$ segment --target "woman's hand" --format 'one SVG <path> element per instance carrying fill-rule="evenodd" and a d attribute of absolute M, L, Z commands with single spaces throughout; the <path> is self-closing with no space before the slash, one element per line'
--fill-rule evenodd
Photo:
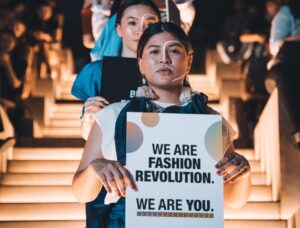
<path fill-rule="evenodd" d="M 219 176 L 223 176 L 224 180 L 224 183 L 228 182 L 233 183 L 235 182 L 242 177 L 246 175 L 249 175 L 250 171 L 250 167 L 249 163 L 247 159 L 241 155 L 235 152 L 230 152 L 224 156 L 222 160 L 221 160 L 216 164 L 216 168 L 218 169 L 217 173 Z"/>
<path fill-rule="evenodd" d="M 129 171 L 118 162 L 104 159 L 98 158 L 91 163 L 92 167 L 96 173 L 105 188 L 108 193 L 112 193 L 112 192 L 117 196 L 125 196 L 126 194 L 126 187 L 129 186 L 132 190 L 137 191 L 137 187 Z"/>
<path fill-rule="evenodd" d="M 84 121 L 88 121 L 89 122 L 93 120 L 93 114 L 99 111 L 103 108 L 109 104 L 109 103 L 105 98 L 98 96 L 94 97 L 92 97 L 88 98 L 88 99 L 84 104 Z"/>

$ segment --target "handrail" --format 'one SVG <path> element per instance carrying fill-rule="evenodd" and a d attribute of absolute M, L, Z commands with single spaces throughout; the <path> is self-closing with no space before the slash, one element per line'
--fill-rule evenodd
<path fill-rule="evenodd" d="M 279 109 L 278 90 L 276 87 L 273 91 L 263 111 L 255 128 L 254 133 L 254 141 L 255 159 L 260 159 L 261 163 L 261 169 L 265 172 L 266 176 L 266 185 L 272 185 L 272 201 L 279 201 L 280 199 L 281 180 L 280 163 L 279 123 Z"/>

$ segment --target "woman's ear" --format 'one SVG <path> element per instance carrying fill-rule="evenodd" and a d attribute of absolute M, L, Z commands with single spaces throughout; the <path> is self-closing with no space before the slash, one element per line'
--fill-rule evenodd
<path fill-rule="evenodd" d="M 142 75 L 144 74 L 143 67 L 143 63 L 141 58 L 138 58 L 138 63 L 140 71 Z"/>
<path fill-rule="evenodd" d="M 122 35 L 121 26 L 120 24 L 117 24 L 116 30 L 120 38 L 121 37 L 122 39 Z"/>
<path fill-rule="evenodd" d="M 188 57 L 187 73 L 188 74 L 189 74 L 192 64 L 193 60 L 193 56 L 191 53 Z"/>

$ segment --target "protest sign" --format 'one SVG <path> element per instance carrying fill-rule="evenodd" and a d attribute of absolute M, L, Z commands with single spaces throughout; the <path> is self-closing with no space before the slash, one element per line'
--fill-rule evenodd
<path fill-rule="evenodd" d="M 166 228 L 164 227 L 180 228 L 185 227 L 190 228 L 209 227 L 222 228 L 224 223 L 223 194 L 223 179 L 216 174 L 215 164 L 222 158 L 222 118 L 218 115 L 180 114 L 152 113 L 127 113 L 127 141 L 126 147 L 127 153 L 126 166 L 130 171 L 138 187 L 138 193 L 127 189 L 126 198 L 126 228 L 145 227 Z"/>

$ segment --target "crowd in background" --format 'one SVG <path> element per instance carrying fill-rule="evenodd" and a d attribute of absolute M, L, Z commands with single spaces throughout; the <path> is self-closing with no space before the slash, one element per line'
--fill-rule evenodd
<path fill-rule="evenodd" d="M 297 76 L 292 76 L 278 79 L 278 74 L 293 74 L 298 71 L 297 60 L 289 59 L 289 63 L 293 62 L 293 72 L 281 73 L 287 70 L 279 67 L 276 57 L 285 41 L 295 41 L 299 40 L 300 29 L 299 0 L 267 0 L 263 1 L 257 0 L 196 0 L 192 1 L 176 1 L 179 3 L 187 2 L 194 5 L 190 12 L 191 18 L 186 24 L 194 50 L 194 60 L 191 73 L 198 73 L 205 72 L 205 54 L 207 49 L 216 49 L 225 64 L 237 64 L 241 67 L 242 97 L 238 109 L 243 110 L 244 116 L 240 115 L 237 120 L 240 125 L 240 135 L 249 139 L 245 146 L 251 146 L 253 142 L 251 140 L 253 128 L 264 105 L 274 82 L 282 89 L 289 112 L 296 113 L 290 117 L 294 124 L 293 133 L 297 136 L 299 129 L 299 108 L 295 106 L 295 98 L 299 97 L 296 86 Z M 84 65 L 90 61 L 89 52 L 102 32 L 100 28 L 107 22 L 103 19 L 110 17 L 111 1 L 105 0 L 82 1 L 62 0 L 10 0 L 1 0 L 0 6 L 0 102 L 16 129 L 20 129 L 22 119 L 26 113 L 23 100 L 30 97 L 30 89 L 26 85 L 27 81 L 39 79 L 50 79 L 54 76 L 52 70 L 55 63 L 51 62 L 51 56 L 57 54 L 62 47 L 72 49 L 75 65 L 75 72 L 79 71 Z M 286 30 L 291 27 L 291 31 Z"/>

